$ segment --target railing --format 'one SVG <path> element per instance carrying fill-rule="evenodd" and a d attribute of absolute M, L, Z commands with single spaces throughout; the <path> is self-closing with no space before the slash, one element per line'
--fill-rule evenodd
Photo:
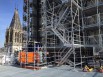
<path fill-rule="evenodd" d="M 100 24 L 103 24 L 103 13 L 101 13 L 100 16 Z"/>
<path fill-rule="evenodd" d="M 84 17 L 84 24 L 86 28 L 88 25 L 95 24 L 97 23 L 97 14 L 95 15 L 86 17 L 85 19 Z"/>
<path fill-rule="evenodd" d="M 85 45 L 99 45 L 101 43 L 103 46 L 103 40 L 102 42 L 103 38 L 103 34 L 98 35 L 100 34 L 97 35 L 85 36 Z"/>
<path fill-rule="evenodd" d="M 95 45 L 99 44 L 99 39 L 98 41 L 99 37 L 97 36 L 86 36 L 85 39 L 86 42 L 84 43 L 87 45 Z"/>
<path fill-rule="evenodd" d="M 102 24 L 103 24 L 103 13 L 99 14 L 98 14 L 90 16 L 84 18 L 84 28 L 91 27 L 98 26 Z"/>
<path fill-rule="evenodd" d="M 95 0 L 89 0 L 87 1 L 83 4 L 84 8 L 85 9 L 97 6 L 102 5 L 103 5 L 103 0 L 98 0 L 98 2 Z"/>

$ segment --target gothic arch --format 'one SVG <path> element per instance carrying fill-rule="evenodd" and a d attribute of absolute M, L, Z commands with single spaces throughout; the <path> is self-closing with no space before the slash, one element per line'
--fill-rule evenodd
<path fill-rule="evenodd" d="M 17 42 L 17 32 L 15 32 L 15 42 Z"/>
<path fill-rule="evenodd" d="M 21 35 L 20 39 L 21 37 L 21 40 L 20 42 L 22 43 L 22 33 L 21 33 L 20 37 Z"/>
<path fill-rule="evenodd" d="M 19 43 L 21 43 L 21 34 L 19 32 Z"/>
<path fill-rule="evenodd" d="M 19 44 L 19 31 L 17 34 L 17 41 Z"/>

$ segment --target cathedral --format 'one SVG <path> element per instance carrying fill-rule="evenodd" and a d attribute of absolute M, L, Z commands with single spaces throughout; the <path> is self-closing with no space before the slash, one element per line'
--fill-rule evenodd
<path fill-rule="evenodd" d="M 11 22 L 9 28 L 8 27 L 6 31 L 5 42 L 5 47 L 7 48 L 8 52 L 13 53 L 17 51 L 23 50 L 22 49 L 22 41 L 23 31 L 22 27 L 19 16 L 18 11 L 18 9 L 15 9 L 13 17 Z"/>

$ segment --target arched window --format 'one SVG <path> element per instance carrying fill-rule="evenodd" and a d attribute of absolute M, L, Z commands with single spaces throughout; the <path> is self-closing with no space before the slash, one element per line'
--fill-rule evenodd
<path fill-rule="evenodd" d="M 13 32 L 14 31 L 10 30 L 10 42 L 14 41 L 13 40 Z"/>
<path fill-rule="evenodd" d="M 20 41 L 22 44 L 22 32 L 20 35 Z"/>
<path fill-rule="evenodd" d="M 6 34 L 6 43 L 10 42 L 8 41 L 9 37 L 9 31 L 7 31 Z"/>
<path fill-rule="evenodd" d="M 19 32 L 19 44 L 21 41 L 21 34 Z"/>
<path fill-rule="evenodd" d="M 15 42 L 17 42 L 17 32 L 15 32 Z"/>
<path fill-rule="evenodd" d="M 22 36 L 21 41 L 22 43 L 23 38 L 23 34 L 21 34 L 21 38 Z"/>
<path fill-rule="evenodd" d="M 19 42 L 19 33 L 17 33 L 17 42 Z"/>

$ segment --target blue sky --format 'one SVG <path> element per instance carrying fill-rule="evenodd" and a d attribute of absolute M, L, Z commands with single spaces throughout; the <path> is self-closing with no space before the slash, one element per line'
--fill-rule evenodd
<path fill-rule="evenodd" d="M 22 18 L 23 14 L 22 16 L 23 12 L 23 9 L 22 11 L 23 5 L 23 0 L 0 0 L 0 47 L 3 47 L 4 45 L 5 38 L 5 34 L 6 28 L 8 28 L 12 19 L 14 13 L 15 7 L 16 5 L 18 8 L 19 15 L 21 22 L 22 25 Z"/>

